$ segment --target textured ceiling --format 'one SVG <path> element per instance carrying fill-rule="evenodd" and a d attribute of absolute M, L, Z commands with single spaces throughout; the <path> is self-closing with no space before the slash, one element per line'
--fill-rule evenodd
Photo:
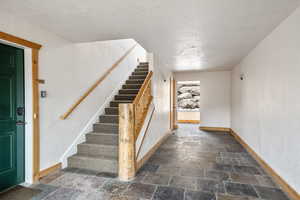
<path fill-rule="evenodd" d="M 71 41 L 76 42 L 133 38 L 143 45 L 148 51 L 154 53 L 162 68 L 178 71 L 193 70 L 219 70 L 232 68 L 246 55 L 283 20 L 295 9 L 299 6 L 299 0 L 111 0 L 107 1 L 101 0 L 52 0 L 48 1 L 34 0 L 0 0 L 0 11 L 4 10 L 28 20 Z"/>

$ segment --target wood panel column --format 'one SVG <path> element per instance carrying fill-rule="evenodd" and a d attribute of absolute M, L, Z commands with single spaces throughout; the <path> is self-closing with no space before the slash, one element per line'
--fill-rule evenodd
<path fill-rule="evenodd" d="M 134 111 L 134 104 L 119 104 L 119 179 L 123 181 L 128 181 L 132 180 L 135 176 L 136 171 L 135 152 L 135 129 L 134 125 L 135 123 L 134 118 L 135 120 Z"/>

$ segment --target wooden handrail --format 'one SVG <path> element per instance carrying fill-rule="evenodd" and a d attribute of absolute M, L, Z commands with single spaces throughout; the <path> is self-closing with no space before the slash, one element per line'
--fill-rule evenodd
<path fill-rule="evenodd" d="M 133 102 L 133 104 L 137 104 L 144 93 L 145 90 L 150 82 L 150 81 L 152 77 L 153 73 L 151 70 L 146 77 L 146 78 L 143 83 L 140 90 L 139 91 Z"/>
<path fill-rule="evenodd" d="M 131 52 L 137 45 L 136 43 L 133 47 L 132 47 L 119 59 L 101 76 L 84 94 L 77 100 L 75 104 L 72 105 L 70 109 L 68 109 L 68 111 L 60 117 L 63 120 L 65 120 L 82 102 L 101 82 L 119 65 Z"/>

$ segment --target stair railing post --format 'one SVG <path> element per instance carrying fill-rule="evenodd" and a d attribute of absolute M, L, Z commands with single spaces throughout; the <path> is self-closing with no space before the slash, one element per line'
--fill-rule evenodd
<path fill-rule="evenodd" d="M 135 148 L 135 115 L 134 104 L 119 104 L 119 179 L 123 181 L 128 181 L 132 180 L 135 176 L 136 171 Z"/>

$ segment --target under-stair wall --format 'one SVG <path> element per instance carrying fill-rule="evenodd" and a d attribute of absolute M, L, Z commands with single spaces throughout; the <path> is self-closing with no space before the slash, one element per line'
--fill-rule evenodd
<path fill-rule="evenodd" d="M 67 166 L 67 158 L 77 152 L 77 145 L 85 140 L 85 134 L 91 131 L 94 123 L 98 121 L 100 114 L 104 113 L 105 108 L 116 94 L 122 85 L 138 64 L 138 58 L 141 62 L 146 60 L 146 51 L 138 44 L 133 50 L 104 80 L 76 109 L 66 120 L 60 120 L 59 123 L 68 124 L 73 128 L 69 132 L 65 133 L 69 136 L 66 138 L 64 151 L 57 162 L 62 162 L 64 168 Z M 105 41 L 101 42 L 85 43 L 76 44 L 69 48 L 74 52 L 74 61 L 79 67 L 76 69 L 78 77 L 74 77 L 75 79 L 79 78 L 80 82 L 69 82 L 67 87 L 72 88 L 80 88 L 74 94 L 74 95 L 64 99 L 64 108 L 61 110 L 60 115 L 64 114 L 75 101 L 98 79 L 121 57 L 137 42 L 130 39 L 128 40 Z"/>

